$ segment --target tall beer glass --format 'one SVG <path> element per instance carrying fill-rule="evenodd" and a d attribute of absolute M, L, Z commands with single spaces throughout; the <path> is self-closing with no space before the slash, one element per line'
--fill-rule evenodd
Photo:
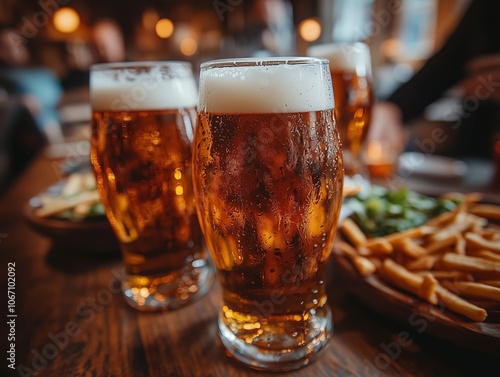
<path fill-rule="evenodd" d="M 345 43 L 329 44 L 313 46 L 308 49 L 308 55 L 316 57 L 325 58 L 329 60 L 335 99 L 335 113 L 340 132 L 344 157 L 344 166 L 347 176 L 352 177 L 361 173 L 361 161 L 360 157 L 362 144 L 366 137 L 370 121 L 373 98 L 373 90 L 370 53 L 367 45 L 360 42 L 354 43 Z"/>
<path fill-rule="evenodd" d="M 342 181 L 343 173 L 339 139 L 333 115 L 334 102 L 327 60 L 312 58 L 276 58 L 223 60 L 202 63 L 201 68 L 198 121 L 194 139 L 193 174 L 197 209 L 203 232 L 217 269 L 223 292 L 223 305 L 219 319 L 219 332 L 223 344 L 236 358 L 254 368 L 266 370 L 285 370 L 297 368 L 310 362 L 326 345 L 331 335 L 332 321 L 325 291 L 325 268 L 332 248 L 342 196 Z"/>
<path fill-rule="evenodd" d="M 196 116 L 197 89 L 189 64 L 179 62 L 153 63 L 126 63 L 97 65 L 92 67 L 90 86 L 92 117 L 91 160 L 96 174 L 99 193 L 106 209 L 108 219 L 120 243 L 125 266 L 125 273 L 122 287 L 125 298 L 131 306 L 144 311 L 159 311 L 175 309 L 206 293 L 213 279 L 214 273 L 197 219 L 192 186 L 192 140 Z"/>

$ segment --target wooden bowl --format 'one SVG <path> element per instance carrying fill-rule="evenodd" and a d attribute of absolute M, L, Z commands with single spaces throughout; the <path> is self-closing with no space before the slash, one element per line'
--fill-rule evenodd
<path fill-rule="evenodd" d="M 57 218 L 41 218 L 35 215 L 36 207 L 30 204 L 34 201 L 32 200 L 24 206 L 24 217 L 32 229 L 52 240 L 55 246 L 69 249 L 81 252 L 98 253 L 119 253 L 119 244 L 113 231 L 106 217 L 102 216 L 81 221 L 80 222 Z"/>
<path fill-rule="evenodd" d="M 452 312 L 425 302 L 389 285 L 375 275 L 364 278 L 358 273 L 347 258 L 340 254 L 334 253 L 338 271 L 349 292 L 370 309 L 384 317 L 392 319 L 410 330 L 435 336 L 461 346 L 478 350 L 498 358 L 498 351 L 500 347 L 500 320 L 498 313 L 490 314 L 486 322 L 474 322 Z"/>

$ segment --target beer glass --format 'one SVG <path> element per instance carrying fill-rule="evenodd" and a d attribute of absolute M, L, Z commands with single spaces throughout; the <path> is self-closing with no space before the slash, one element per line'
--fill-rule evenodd
<path fill-rule="evenodd" d="M 335 113 L 341 138 L 346 176 L 353 177 L 362 173 L 361 154 L 362 144 L 366 137 L 370 121 L 373 98 L 373 90 L 370 53 L 367 45 L 360 42 L 353 43 L 342 43 L 318 45 L 310 47 L 307 53 L 311 56 L 329 59 L 335 99 Z"/>
<path fill-rule="evenodd" d="M 192 183 L 192 140 L 196 116 L 197 89 L 189 63 L 179 62 L 149 62 L 143 63 L 125 63 L 96 65 L 91 68 L 90 91 L 92 110 L 91 160 L 96 175 L 98 190 L 106 210 L 106 215 L 119 241 L 124 261 L 125 269 L 122 288 L 126 300 L 131 306 L 143 311 L 163 311 L 177 308 L 197 298 L 208 291 L 215 273 L 197 220 Z"/>
<path fill-rule="evenodd" d="M 206 62 L 201 65 L 198 119 L 194 138 L 193 173 L 196 204 L 202 229 L 217 270 L 223 293 L 223 304 L 218 321 L 220 338 L 225 347 L 234 357 L 253 368 L 265 370 L 287 370 L 297 368 L 310 362 L 324 349 L 331 335 L 332 321 L 325 291 L 325 268 L 331 252 L 342 198 L 343 171 L 339 137 L 333 115 L 334 102 L 327 60 L 311 58 L 272 58 L 268 59 L 241 59 Z"/>

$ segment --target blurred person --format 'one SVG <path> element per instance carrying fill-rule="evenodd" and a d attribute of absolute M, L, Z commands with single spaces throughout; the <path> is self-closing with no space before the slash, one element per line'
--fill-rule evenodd
<path fill-rule="evenodd" d="M 33 66 L 30 61 L 30 55 L 27 47 L 13 29 L 3 27 L 0 31 L 0 87 L 4 88 L 9 96 L 16 97 L 31 113 L 39 129 L 49 141 L 54 142 L 62 141 L 62 133 L 57 106 L 62 95 L 62 88 L 58 78 L 52 71 L 44 67 Z"/>
<path fill-rule="evenodd" d="M 34 120 L 29 110 L 22 103 L 18 98 L 12 98 L 8 96 L 3 96 L 0 99 L 0 196 L 12 181 L 41 149 L 45 143 L 45 139 Z"/>
<path fill-rule="evenodd" d="M 439 99 L 447 91 L 454 88 L 460 92 L 462 104 L 458 110 L 460 120 L 451 125 L 451 132 L 457 132 L 459 137 L 453 155 L 490 156 L 493 151 L 493 135 L 500 130 L 500 40 L 497 35 L 498 16 L 500 12 L 500 2 L 484 0 L 473 0 L 456 28 L 444 44 L 409 81 L 403 84 L 386 100 L 377 104 L 374 108 L 372 122 L 368 140 L 386 140 L 401 153 L 408 141 L 407 129 L 403 126 L 421 115 L 427 106 Z M 432 140 L 412 140 L 424 153 L 433 154 L 433 143 L 441 143 L 445 137 L 441 135 Z"/>
<path fill-rule="evenodd" d="M 120 26 L 114 21 L 109 19 L 102 19 L 95 24 L 92 30 L 92 39 L 95 49 L 95 63 L 111 63 L 124 61 L 126 57 L 124 39 Z"/>
<path fill-rule="evenodd" d="M 70 60 L 69 64 L 71 68 L 64 81 L 64 87 L 69 90 L 79 88 L 87 88 L 89 84 L 89 72 L 91 64 L 100 63 L 111 63 L 125 61 L 126 55 L 125 44 L 123 34 L 119 25 L 115 21 L 108 19 L 101 19 L 94 24 L 91 30 L 89 44 L 83 45 L 81 43 L 73 45 L 67 48 L 70 53 Z"/>
<path fill-rule="evenodd" d="M 249 34 L 255 37 L 256 46 L 256 51 L 265 51 L 272 55 L 284 55 L 292 53 L 294 45 L 292 15 L 290 4 L 283 0 L 254 0 L 251 7 L 250 16 L 250 23 Z"/>
<path fill-rule="evenodd" d="M 250 4 L 248 10 L 248 15 L 245 22 L 246 26 L 243 28 L 242 23 L 238 23 L 238 30 L 231 30 L 225 40 L 223 46 L 224 54 L 231 56 L 268 56 L 293 55 L 295 51 L 295 43 L 291 4 L 285 0 L 253 0 Z"/>

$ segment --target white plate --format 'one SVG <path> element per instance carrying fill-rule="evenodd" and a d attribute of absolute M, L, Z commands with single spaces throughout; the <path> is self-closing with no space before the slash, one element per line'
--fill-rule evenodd
<path fill-rule="evenodd" d="M 415 152 L 405 152 L 400 157 L 398 163 L 398 173 L 404 178 L 413 175 L 417 175 L 440 179 L 462 179 L 467 174 L 468 166 L 464 161 L 437 155 L 431 155 Z"/>

